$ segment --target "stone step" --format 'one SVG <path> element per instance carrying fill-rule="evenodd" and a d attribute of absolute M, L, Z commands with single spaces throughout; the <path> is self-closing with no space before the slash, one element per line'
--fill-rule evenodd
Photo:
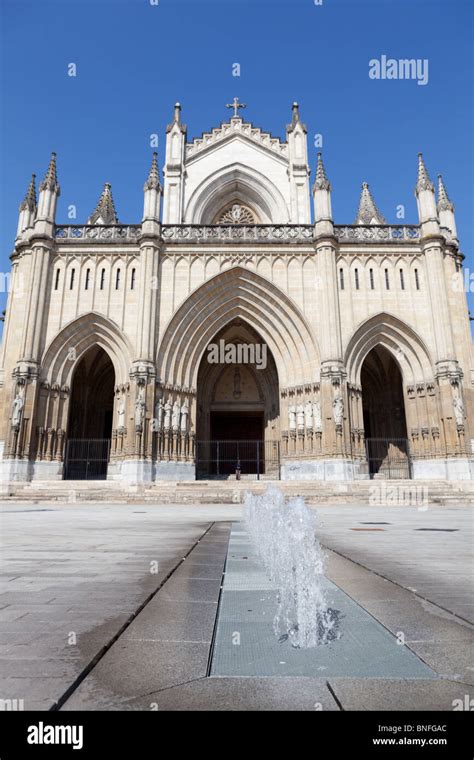
<path fill-rule="evenodd" d="M 427 488 L 427 499 L 430 504 L 453 505 L 459 503 L 474 505 L 474 484 L 470 481 L 440 481 L 377 480 L 348 482 L 306 481 L 226 481 L 162 482 L 133 485 L 122 484 L 112 481 L 65 481 L 21 483 L 11 483 L 2 495 L 4 501 L 95 502 L 173 504 L 208 503 L 241 503 L 247 491 L 261 493 L 271 484 L 280 488 L 287 497 L 302 496 L 312 505 L 334 503 L 370 504 L 374 487 L 386 489 L 385 498 L 390 499 L 398 488 L 400 494 L 409 489 Z M 419 494 L 420 490 L 413 490 L 413 494 Z"/>

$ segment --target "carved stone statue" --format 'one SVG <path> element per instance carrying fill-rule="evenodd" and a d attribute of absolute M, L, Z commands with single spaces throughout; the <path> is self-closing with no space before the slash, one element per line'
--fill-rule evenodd
<path fill-rule="evenodd" d="M 183 433 L 187 432 L 188 421 L 189 409 L 189 403 L 187 398 L 181 408 L 181 419 L 180 428 Z"/>
<path fill-rule="evenodd" d="M 139 395 L 136 400 L 135 405 L 135 426 L 137 431 L 140 432 L 143 426 L 143 422 L 145 411 L 145 403 L 141 395 Z"/>
<path fill-rule="evenodd" d="M 117 410 L 118 420 L 118 429 L 124 429 L 125 427 L 125 421 L 126 407 L 124 399 L 122 397 L 119 402 Z"/>
<path fill-rule="evenodd" d="M 313 401 L 313 419 L 314 429 L 319 432 L 322 428 L 321 406 L 319 401 L 315 400 L 317 401 Z"/>
<path fill-rule="evenodd" d="M 460 397 L 455 397 L 453 403 L 454 413 L 457 425 L 460 426 L 464 425 L 464 415 L 465 417 L 463 401 Z"/>
<path fill-rule="evenodd" d="M 307 429 L 312 429 L 313 427 L 313 412 L 312 405 L 311 401 L 307 401 L 304 408 L 305 420 L 305 425 Z"/>
<path fill-rule="evenodd" d="M 157 430 L 160 430 L 162 426 L 164 406 L 161 398 L 156 401 L 155 406 L 155 417 L 157 426 Z"/>
<path fill-rule="evenodd" d="M 23 396 L 18 392 L 14 399 L 12 409 L 12 416 L 11 423 L 13 427 L 18 427 L 21 422 L 23 412 L 24 402 Z"/>
<path fill-rule="evenodd" d="M 169 400 L 168 400 L 164 407 L 164 428 L 168 430 L 171 425 L 171 410 L 172 408 Z"/>
<path fill-rule="evenodd" d="M 242 214 L 242 209 L 240 205 L 238 204 L 233 204 L 231 212 L 233 220 L 237 222 L 239 221 Z"/>
<path fill-rule="evenodd" d="M 180 407 L 177 401 L 175 401 L 173 405 L 172 416 L 172 428 L 177 430 L 179 428 L 180 414 Z"/>
<path fill-rule="evenodd" d="M 289 430 L 296 430 L 296 407 L 297 406 L 294 405 L 290 406 L 288 411 L 289 413 Z"/>
<path fill-rule="evenodd" d="M 297 425 L 299 429 L 304 429 L 305 414 L 304 410 L 304 406 L 302 404 L 297 406 Z"/>
<path fill-rule="evenodd" d="M 342 396 L 337 396 L 333 401 L 333 416 L 335 424 L 338 427 L 342 426 L 343 422 L 344 402 Z"/>

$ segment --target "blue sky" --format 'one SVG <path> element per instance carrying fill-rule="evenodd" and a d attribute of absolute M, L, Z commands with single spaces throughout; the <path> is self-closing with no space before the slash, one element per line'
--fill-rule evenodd
<path fill-rule="evenodd" d="M 142 187 L 150 162 L 149 134 L 158 133 L 160 170 L 163 164 L 165 130 L 176 100 L 181 101 L 190 139 L 230 116 L 225 106 L 236 94 L 247 106 L 245 118 L 281 137 L 291 116 L 291 103 L 298 99 L 309 134 L 310 162 L 314 171 L 317 148 L 313 146 L 314 133 L 322 133 L 324 161 L 333 187 L 333 210 L 336 223 L 353 223 L 362 181 L 369 182 L 377 204 L 389 222 L 397 223 L 396 206 L 406 205 L 406 223 L 417 223 L 414 189 L 418 152 L 422 150 L 433 182 L 440 171 L 455 207 L 459 234 L 467 265 L 472 267 L 473 219 L 473 120 L 472 61 L 473 2 L 457 0 L 434 2 L 430 0 L 351 2 L 324 0 L 320 7 L 311 0 L 221 0 L 213 2 L 162 0 L 155 6 L 148 0 L 58 0 L 54 1 L 0 0 L 2 25 L 1 84 L 1 270 L 7 272 L 16 229 L 18 209 L 33 170 L 42 179 L 52 150 L 58 152 L 58 171 L 61 188 L 57 222 L 67 223 L 67 206 L 77 205 L 77 223 L 85 222 L 96 203 L 104 182 L 111 182 L 118 215 L 122 222 L 140 222 L 143 202 Z M 429 80 L 426 87 L 411 81 L 369 79 L 369 60 L 380 57 L 429 59 Z M 69 62 L 77 65 L 76 78 L 66 75 Z M 232 64 L 240 63 L 241 77 L 232 77 Z M 0 308 L 4 308 L 5 294 L 0 294 Z"/>

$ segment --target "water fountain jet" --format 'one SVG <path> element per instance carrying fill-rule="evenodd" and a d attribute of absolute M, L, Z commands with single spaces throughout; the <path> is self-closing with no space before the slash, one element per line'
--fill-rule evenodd
<path fill-rule="evenodd" d="M 281 638 L 289 638 L 293 646 L 301 648 L 310 648 L 329 641 L 336 637 L 334 615 L 329 607 L 324 585 L 325 555 L 316 536 L 316 516 L 306 505 L 302 497 L 293 498 L 286 502 L 283 493 L 275 487 L 269 487 L 263 495 L 247 494 L 244 507 L 245 520 L 250 538 L 259 557 L 269 573 L 270 580 L 278 587 L 278 606 L 273 625 L 274 633 Z"/>

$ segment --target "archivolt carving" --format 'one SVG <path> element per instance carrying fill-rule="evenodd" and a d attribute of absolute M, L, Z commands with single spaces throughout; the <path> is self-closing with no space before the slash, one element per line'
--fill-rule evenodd
<path fill-rule="evenodd" d="M 116 383 L 120 384 L 127 383 L 133 352 L 129 340 L 116 324 L 108 318 L 94 312 L 90 312 L 77 318 L 64 327 L 53 340 L 43 355 L 41 376 L 43 382 L 56 383 L 62 386 L 67 385 L 71 386 L 73 371 L 78 362 L 87 350 L 95 345 L 100 346 L 109 356 L 114 367 Z"/>
<path fill-rule="evenodd" d="M 426 345 L 413 329 L 396 317 L 387 313 L 379 313 L 362 323 L 353 335 L 348 344 L 345 353 L 345 365 L 347 369 L 349 383 L 360 384 L 360 375 L 363 362 L 369 351 L 377 345 L 382 345 L 390 351 L 399 364 L 405 384 L 415 387 L 424 381 L 432 380 L 433 374 L 432 362 Z"/>
<path fill-rule="evenodd" d="M 200 360 L 208 344 L 223 326 L 238 317 L 242 318 L 259 334 L 269 347 L 276 362 L 280 385 L 284 387 L 295 385 L 299 382 L 311 383 L 319 379 L 319 348 L 310 327 L 294 302 L 281 290 L 255 273 L 240 267 L 234 267 L 219 274 L 207 281 L 191 294 L 172 317 L 164 333 L 157 355 L 157 366 L 158 378 L 180 385 L 195 387 Z"/>

